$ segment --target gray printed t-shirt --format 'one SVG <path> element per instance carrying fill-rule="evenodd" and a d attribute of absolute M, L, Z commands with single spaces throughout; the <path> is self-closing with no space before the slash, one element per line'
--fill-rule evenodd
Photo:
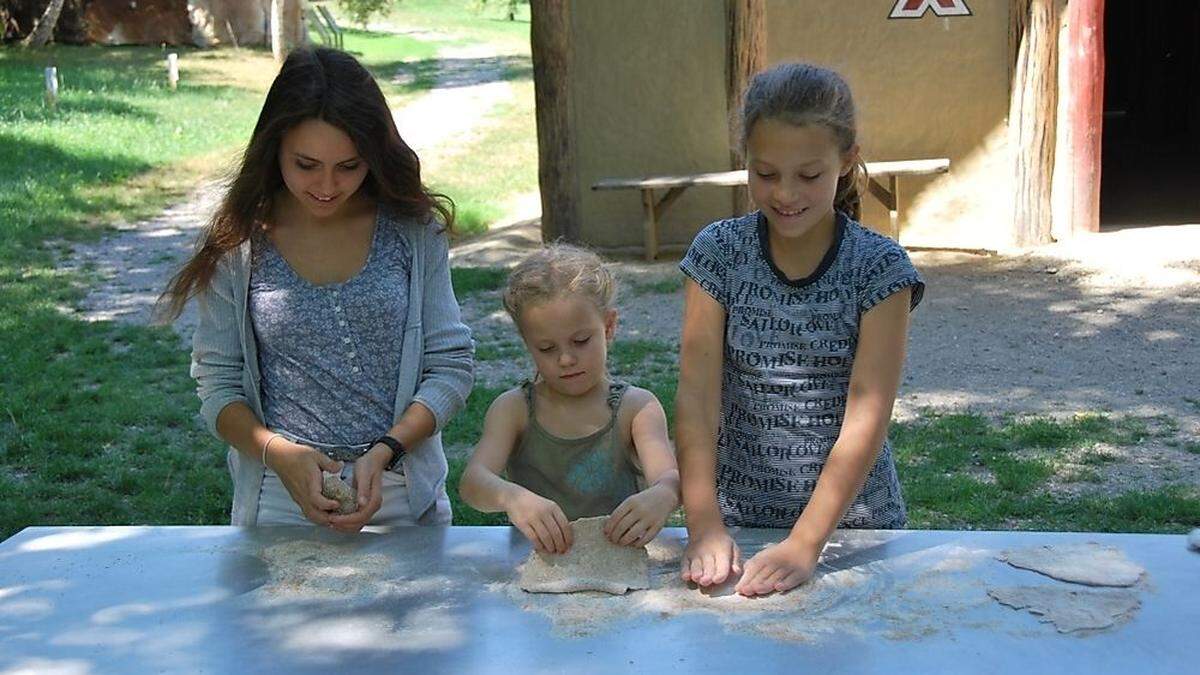
<path fill-rule="evenodd" d="M 717 452 L 717 496 L 723 518 L 728 525 L 791 528 L 808 502 L 843 422 L 862 314 L 897 291 L 912 287 L 911 310 L 921 301 L 925 285 L 904 251 L 897 243 L 838 213 L 834 243 L 811 277 L 789 281 L 770 259 L 765 219 L 757 212 L 742 217 L 712 223 L 696 236 L 679 268 L 724 307 L 727 314 Z M 863 528 L 901 528 L 907 520 L 890 444 L 886 439 L 876 462 L 839 526 Z"/>
<path fill-rule="evenodd" d="M 298 275 L 265 237 L 254 241 L 249 293 L 249 312 L 259 348 L 264 425 L 293 439 L 320 448 L 346 447 L 360 452 L 393 425 L 405 320 L 409 301 L 409 272 L 412 262 L 410 243 L 398 224 L 380 209 L 364 268 L 346 282 L 315 286 Z"/>

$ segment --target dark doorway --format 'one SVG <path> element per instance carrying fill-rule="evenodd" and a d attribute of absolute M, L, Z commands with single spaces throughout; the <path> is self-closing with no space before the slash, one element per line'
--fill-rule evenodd
<path fill-rule="evenodd" d="M 1100 219 L 1102 230 L 1141 225 L 1200 223 L 1200 39 L 1200 3 L 1193 0 L 1107 0 L 1105 10 L 1105 80 Z"/>

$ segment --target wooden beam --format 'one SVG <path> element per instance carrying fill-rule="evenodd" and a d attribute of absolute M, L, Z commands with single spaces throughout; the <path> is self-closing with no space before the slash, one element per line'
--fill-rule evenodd
<path fill-rule="evenodd" d="M 740 113 L 742 96 L 753 75 L 765 68 L 766 38 L 765 15 L 765 0 L 726 0 L 727 18 L 727 85 L 726 96 L 728 119 L 736 119 Z M 740 153 L 740 130 L 736 124 L 729 124 L 730 169 L 737 170 L 746 168 Z M 732 208 L 735 216 L 749 211 L 749 199 L 747 189 L 739 187 L 734 190 Z"/>
<path fill-rule="evenodd" d="M 661 175 L 636 178 L 608 178 L 599 180 L 590 187 L 594 190 L 632 189 L 642 189 L 646 188 L 663 189 L 703 185 L 708 186 L 733 186 L 746 185 L 748 176 L 745 170 L 679 175 Z M 892 176 L 941 174 L 949 172 L 950 162 L 948 158 L 866 162 L 867 173 L 874 178 L 882 178 Z M 877 189 L 885 189 L 882 185 L 877 183 Z"/>
<path fill-rule="evenodd" d="M 1071 0 L 1067 5 L 1070 85 L 1069 100 L 1071 169 L 1070 174 L 1071 206 L 1070 230 L 1072 234 L 1099 231 L 1104 88 L 1105 66 L 1104 39 L 1104 0 Z"/>
<path fill-rule="evenodd" d="M 577 169 L 573 147 L 571 72 L 572 53 L 571 42 L 570 0 L 531 0 L 531 47 L 534 77 L 539 169 L 538 174 L 542 208 L 541 228 L 544 242 L 560 239 L 578 243 L 581 237 L 577 193 Z"/>
<path fill-rule="evenodd" d="M 894 193 L 879 183 L 876 176 L 873 175 L 868 178 L 867 186 L 868 190 L 887 210 L 892 211 L 896 210 L 896 201 L 894 197 Z M 895 176 L 892 176 L 893 181 Z"/>
<path fill-rule="evenodd" d="M 1016 52 L 1011 87 L 1009 122 L 1009 136 L 1014 152 L 1014 183 L 1013 242 L 1020 247 L 1050 242 L 1052 218 L 1051 189 L 1053 178 L 1057 98 L 1058 26 L 1056 0 L 1015 0 L 1011 8 L 1013 15 L 1012 29 Z"/>

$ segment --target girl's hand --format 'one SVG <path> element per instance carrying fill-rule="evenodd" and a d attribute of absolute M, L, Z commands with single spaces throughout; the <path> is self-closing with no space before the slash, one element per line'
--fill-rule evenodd
<path fill-rule="evenodd" d="M 636 547 L 645 546 L 662 530 L 671 512 L 677 505 L 678 499 L 670 489 L 660 485 L 654 485 L 625 499 L 613 512 L 605 522 L 603 530 L 606 537 L 613 544 Z"/>
<path fill-rule="evenodd" d="M 330 525 L 335 529 L 347 532 L 359 532 L 382 506 L 382 477 L 384 469 L 391 456 L 392 451 L 381 443 L 372 448 L 355 462 L 351 486 L 356 488 L 358 510 L 351 514 L 332 514 L 329 518 Z"/>
<path fill-rule="evenodd" d="M 763 595 L 789 590 L 805 582 L 812 576 L 820 551 L 789 536 L 778 544 L 763 549 L 746 563 L 745 572 L 734 591 L 745 596 Z"/>
<path fill-rule="evenodd" d="M 325 497 L 321 494 L 322 484 L 322 471 L 336 473 L 341 471 L 342 464 L 308 446 L 294 443 L 281 439 L 271 445 L 266 457 L 266 463 L 278 476 L 294 502 L 299 506 L 304 516 L 314 523 L 320 525 L 330 525 L 331 512 L 339 507 L 338 502 Z"/>
<path fill-rule="evenodd" d="M 722 523 L 712 527 L 704 530 L 690 530 L 689 542 L 683 556 L 681 576 L 685 582 L 690 581 L 702 586 L 718 585 L 726 581 L 731 573 L 735 576 L 741 573 L 740 550 Z"/>
<path fill-rule="evenodd" d="M 515 486 L 517 490 L 505 506 L 509 519 L 529 540 L 540 553 L 563 554 L 567 552 L 573 543 L 573 533 L 571 525 L 561 508 L 553 501 L 542 497 L 525 488 Z"/>

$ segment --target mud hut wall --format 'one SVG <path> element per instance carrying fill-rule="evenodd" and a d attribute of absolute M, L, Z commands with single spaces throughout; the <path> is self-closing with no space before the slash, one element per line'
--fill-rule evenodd
<path fill-rule="evenodd" d="M 869 161 L 948 157 L 952 163 L 951 174 L 929 178 L 905 178 L 902 182 L 902 241 L 911 245 L 993 248 L 1006 246 L 1011 238 L 1012 170 L 1007 131 L 1011 52 L 1009 3 L 1004 0 L 969 0 L 972 16 L 951 18 L 887 19 L 892 2 L 848 3 L 778 0 L 767 2 L 767 63 L 801 59 L 833 67 L 848 78 L 859 102 L 862 144 Z M 725 85 L 725 3 L 721 0 L 695 0 L 685 12 L 668 0 L 615 0 L 607 3 L 572 3 L 574 103 L 581 220 L 584 240 L 604 248 L 635 249 L 641 245 L 641 202 L 637 191 L 592 192 L 589 186 L 600 178 L 723 170 L 727 168 Z M 731 214 L 731 197 L 728 188 L 690 188 L 660 223 L 659 240 L 667 248 L 681 248 L 704 224 Z M 882 231 L 889 226 L 888 214 L 872 197 L 865 200 L 864 221 Z"/>
<path fill-rule="evenodd" d="M 607 0 L 603 2 L 575 2 L 571 4 L 573 108 L 581 233 L 584 242 L 607 249 L 640 249 L 642 241 L 642 212 L 640 192 L 634 190 L 592 191 L 589 186 L 603 178 L 726 170 L 729 162 L 725 110 L 725 4 L 723 0 L 688 1 L 685 11 L 676 0 Z M 732 200 L 729 188 L 691 188 L 673 204 L 659 228 L 659 241 L 667 245 L 688 243 L 701 226 L 730 212 Z"/>
<path fill-rule="evenodd" d="M 848 78 L 858 103 L 861 144 L 868 161 L 945 157 L 951 160 L 951 173 L 933 178 L 902 178 L 902 239 L 906 244 L 994 248 L 1009 244 L 1012 211 L 1011 164 L 1007 134 L 1010 71 L 1009 4 L 1006 0 L 970 0 L 971 17 L 936 17 L 931 11 L 917 19 L 888 19 L 891 3 L 768 2 L 767 9 L 767 61 L 806 60 L 834 68 Z M 888 214 L 877 200 L 865 199 L 863 220 L 880 231 L 888 228 Z"/>

